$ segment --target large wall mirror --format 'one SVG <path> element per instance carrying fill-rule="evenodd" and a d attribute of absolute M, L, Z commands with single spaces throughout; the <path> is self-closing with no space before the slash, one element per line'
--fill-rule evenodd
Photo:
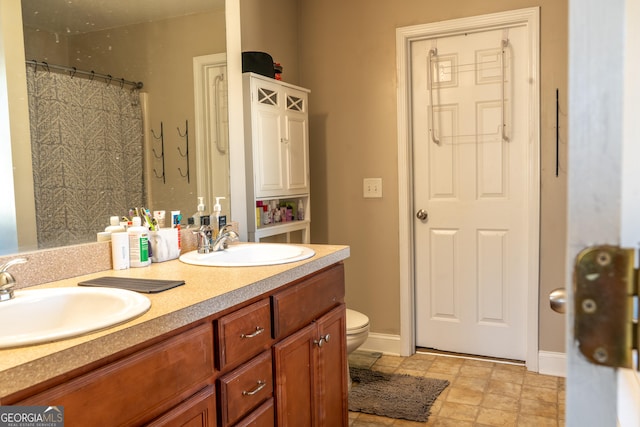
<path fill-rule="evenodd" d="M 196 211 L 198 193 L 198 177 L 207 169 L 215 169 L 215 194 L 227 197 L 222 208 L 229 213 L 229 179 L 228 128 L 223 124 L 211 134 L 225 133 L 217 143 L 219 162 L 198 162 L 196 144 L 210 141 L 201 134 L 196 141 L 196 118 L 194 90 L 194 58 L 224 55 L 226 49 L 225 0 L 164 0 L 142 1 L 120 0 L 85 0 L 78 2 L 63 0 L 21 0 L 24 38 L 13 41 L 23 46 L 29 98 L 30 131 L 45 147 L 34 147 L 33 184 L 19 179 L 14 182 L 16 194 L 34 193 L 36 221 L 54 224 L 45 237 L 41 232 L 36 243 L 28 239 L 15 250 L 0 250 L 0 255 L 30 250 L 95 241 L 95 233 L 104 229 L 109 220 L 107 213 L 120 216 L 136 205 L 143 205 L 153 210 L 180 210 L 185 219 Z M 115 186 L 112 172 L 124 167 L 130 190 L 123 202 L 102 207 L 99 197 L 84 209 L 59 205 L 39 208 L 40 204 L 66 190 L 69 203 L 88 197 L 89 192 L 108 193 L 110 189 L 95 190 L 93 181 L 105 179 Z M 91 80 L 114 89 L 124 89 L 124 106 L 115 107 L 125 116 L 140 109 L 141 135 L 118 118 L 108 118 L 108 125 L 93 125 L 93 118 L 86 119 L 90 106 L 111 104 L 115 101 L 87 86 Z M 75 132 L 80 120 L 63 116 L 69 110 L 76 110 L 87 123 L 82 138 L 72 137 L 71 146 L 45 145 L 51 140 Z M 95 229 L 90 233 L 74 230 L 74 215 L 91 218 Z M 138 148 L 122 148 L 118 154 L 110 153 L 107 147 L 120 144 L 127 138 L 138 139 Z M 64 105 L 68 91 L 80 90 L 81 103 Z M 87 183 L 84 189 L 65 190 L 65 184 L 72 179 Z M 227 112 L 226 105 L 218 105 L 214 111 L 224 123 Z M 71 84 L 59 77 L 51 84 L 44 76 L 55 74 L 71 80 Z M 222 103 L 226 94 L 222 86 L 216 99 L 206 101 Z M 141 163 L 114 163 L 112 157 L 120 161 L 140 157 Z M 141 96 L 137 97 L 135 87 L 128 82 L 142 82 Z M 52 131 L 39 127 L 53 124 Z M 31 101 L 34 96 L 38 100 L 35 108 Z M 98 116 L 106 115 L 98 106 Z M 15 215 L 21 216 L 19 205 Z"/>

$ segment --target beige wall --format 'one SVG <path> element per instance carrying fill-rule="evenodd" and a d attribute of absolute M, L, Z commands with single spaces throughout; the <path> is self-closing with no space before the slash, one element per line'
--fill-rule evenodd
<path fill-rule="evenodd" d="M 240 5 L 241 25 L 242 51 L 260 51 L 269 53 L 273 58 L 274 62 L 279 62 L 283 67 L 282 79 L 293 84 L 299 84 L 298 51 L 300 47 L 298 42 L 299 38 L 298 0 L 242 0 Z"/>
<path fill-rule="evenodd" d="M 50 34 L 48 41 L 43 34 L 27 46 L 28 58 L 33 59 L 51 58 L 48 62 L 59 64 L 61 53 L 68 52 L 68 58 L 62 65 L 74 66 L 80 69 L 111 75 L 115 78 L 144 82 L 143 91 L 149 94 L 149 127 L 145 132 L 152 128 L 159 136 L 161 120 L 164 126 L 166 184 L 151 174 L 152 209 L 181 210 L 184 217 L 194 213 L 197 205 L 196 180 L 193 57 L 224 52 L 226 44 L 224 10 L 134 25 L 69 37 L 66 43 L 55 43 L 55 36 Z M 186 159 L 179 155 L 177 148 L 185 152 L 185 139 L 178 136 L 177 127 L 184 133 L 186 120 L 189 124 L 189 140 L 190 180 L 181 176 L 178 167 L 186 174 Z M 161 152 L 160 143 L 152 138 L 157 153 Z M 154 166 L 160 174 L 162 166 L 160 161 L 155 161 Z"/>
<path fill-rule="evenodd" d="M 311 89 L 310 105 L 311 177 L 313 201 L 312 206 L 312 242 L 350 244 L 352 256 L 347 262 L 347 301 L 350 306 L 370 315 L 372 332 L 399 335 L 401 306 L 399 302 L 397 152 L 395 29 L 400 27 L 534 6 L 541 6 L 541 249 L 540 274 L 540 350 L 564 352 L 564 318 L 548 309 L 548 295 L 551 290 L 564 285 L 564 267 L 566 191 L 567 7 L 567 1 L 547 0 L 530 1 L 508 0 L 443 2 L 418 0 L 404 0 L 400 2 L 354 0 L 350 1 L 327 0 L 320 2 L 300 1 L 299 45 L 300 84 Z M 560 92 L 561 169 L 559 178 L 555 176 L 555 88 Z M 383 181 L 383 199 L 362 199 L 362 179 L 366 177 L 381 177 Z"/>

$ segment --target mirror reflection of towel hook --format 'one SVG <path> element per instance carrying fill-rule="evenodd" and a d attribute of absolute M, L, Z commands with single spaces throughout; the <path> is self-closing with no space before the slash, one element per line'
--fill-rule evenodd
<path fill-rule="evenodd" d="M 186 173 L 183 173 L 182 169 L 179 166 L 178 168 L 180 175 L 187 178 L 187 182 L 190 183 L 190 175 L 189 152 L 189 148 L 188 125 L 188 120 L 185 120 L 185 130 L 183 134 L 177 126 L 177 130 L 178 134 L 181 138 L 185 138 L 186 146 L 186 151 L 184 154 L 179 146 L 177 148 L 180 156 L 186 158 Z"/>
<path fill-rule="evenodd" d="M 153 171 L 156 178 L 162 178 L 164 183 L 166 183 L 165 169 L 164 154 L 164 143 L 163 126 L 163 122 L 160 122 L 160 134 L 158 137 L 153 129 L 151 129 L 151 132 L 154 138 L 161 141 L 161 152 L 159 156 L 154 148 L 151 148 L 155 158 L 162 160 L 161 165 L 162 163 L 162 170 L 159 175 L 157 171 L 154 167 Z"/>

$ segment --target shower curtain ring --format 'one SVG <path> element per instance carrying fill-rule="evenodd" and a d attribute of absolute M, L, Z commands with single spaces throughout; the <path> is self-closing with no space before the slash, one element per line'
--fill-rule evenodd
<path fill-rule="evenodd" d="M 90 80 L 93 81 L 95 76 L 95 71 L 91 70 Z"/>
<path fill-rule="evenodd" d="M 73 78 L 74 78 L 77 71 L 77 68 L 76 67 L 72 67 L 72 71 L 70 73 L 70 77 Z"/>
<path fill-rule="evenodd" d="M 42 63 L 44 67 L 47 71 L 48 72 L 50 73 L 50 69 L 48 63 L 44 61 Z"/>
<path fill-rule="evenodd" d="M 108 79 L 107 84 L 107 86 L 109 86 L 113 78 L 112 79 L 112 75 L 107 75 Z"/>
<path fill-rule="evenodd" d="M 122 90 L 125 84 L 125 79 L 123 78 L 121 78 L 121 88 Z"/>
<path fill-rule="evenodd" d="M 38 65 L 38 61 L 34 59 L 35 60 L 32 60 L 34 67 L 34 72 L 38 71 L 37 70 Z"/>

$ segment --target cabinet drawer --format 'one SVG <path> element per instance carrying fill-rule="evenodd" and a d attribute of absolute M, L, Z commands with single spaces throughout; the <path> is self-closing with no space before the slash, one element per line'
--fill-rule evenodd
<path fill-rule="evenodd" d="M 179 406 L 166 413 L 161 417 L 148 424 L 147 427 L 164 427 L 168 426 L 175 427 L 194 427 L 198 426 L 205 427 L 216 427 L 215 393 L 213 386 L 207 386 L 195 395 L 179 405 Z"/>
<path fill-rule="evenodd" d="M 270 347 L 272 343 L 270 304 L 268 298 L 258 302 L 223 317 L 217 321 L 218 353 L 219 370 L 236 366 Z"/>
<path fill-rule="evenodd" d="M 272 296 L 274 338 L 280 339 L 294 332 L 327 312 L 332 308 L 344 302 L 344 265 L 340 263 L 331 268 L 309 278 L 296 285 L 277 293 Z"/>
<path fill-rule="evenodd" d="M 267 399 L 273 396 L 272 364 L 271 351 L 268 350 L 230 373 L 220 378 L 220 404 L 219 408 L 223 427 L 232 425 Z"/>
<path fill-rule="evenodd" d="M 204 324 L 161 342 L 123 359 L 18 402 L 14 405 L 46 405 L 65 407 L 65 421 L 72 426 L 133 425 L 147 422 L 189 397 L 208 384 L 213 384 L 213 332 L 210 324 Z"/>
<path fill-rule="evenodd" d="M 274 402 L 273 398 L 271 398 L 233 427 L 273 427 L 275 424 L 275 417 Z"/>

